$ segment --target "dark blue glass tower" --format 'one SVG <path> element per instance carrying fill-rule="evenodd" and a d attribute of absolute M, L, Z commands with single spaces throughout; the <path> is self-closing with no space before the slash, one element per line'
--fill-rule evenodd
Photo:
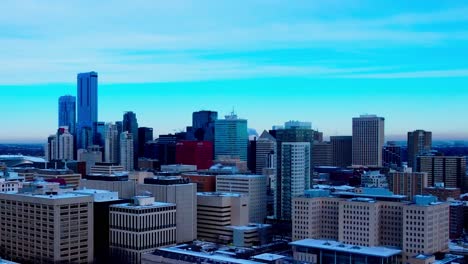
<path fill-rule="evenodd" d="M 89 143 L 92 142 L 95 137 L 94 125 L 98 119 L 98 76 L 97 72 L 88 72 L 86 73 L 79 73 L 77 76 L 77 107 L 78 111 L 77 120 L 77 148 L 87 148 Z M 83 133 L 83 130 L 89 131 L 91 133 Z"/>
<path fill-rule="evenodd" d="M 122 125 L 122 130 L 123 132 L 127 131 L 132 134 L 133 138 L 134 152 L 134 165 L 135 169 L 138 168 L 138 124 L 136 116 L 137 115 L 133 112 L 129 111 L 124 113 Z"/>
<path fill-rule="evenodd" d="M 70 133 L 74 135 L 75 135 L 76 117 L 76 96 L 67 95 L 65 96 L 61 96 L 59 99 L 58 123 L 58 127 L 67 126 L 68 128 Z"/>

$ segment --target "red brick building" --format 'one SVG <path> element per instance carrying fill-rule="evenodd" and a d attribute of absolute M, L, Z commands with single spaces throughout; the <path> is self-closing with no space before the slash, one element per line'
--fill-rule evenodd
<path fill-rule="evenodd" d="M 181 164 L 192 165 L 196 165 L 198 170 L 203 170 L 208 169 L 212 166 L 213 160 L 213 143 L 209 141 L 181 141 L 176 144 L 176 163 Z"/>

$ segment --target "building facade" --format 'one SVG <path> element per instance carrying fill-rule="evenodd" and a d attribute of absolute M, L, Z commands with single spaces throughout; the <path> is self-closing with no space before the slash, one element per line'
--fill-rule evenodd
<path fill-rule="evenodd" d="M 131 134 L 132 136 L 133 152 L 131 153 L 133 161 L 132 164 L 132 170 L 137 168 L 138 161 L 139 145 L 139 137 L 138 124 L 137 120 L 136 115 L 134 112 L 128 111 L 130 112 L 125 112 L 123 116 L 122 126 L 123 132 L 127 132 Z"/>
<path fill-rule="evenodd" d="M 77 138 L 77 149 L 86 149 L 90 145 L 92 145 L 95 136 L 94 125 L 98 120 L 98 72 L 88 72 L 86 73 L 79 73 L 77 76 L 77 130 L 76 134 Z"/>
<path fill-rule="evenodd" d="M 428 175 L 428 187 L 436 186 L 437 183 L 443 183 L 446 188 L 459 188 L 463 191 L 468 190 L 468 186 L 465 186 L 466 180 L 466 157 L 462 156 L 417 156 L 417 171 L 422 172 L 426 172 Z"/>
<path fill-rule="evenodd" d="M 352 136 L 331 136 L 330 138 L 330 142 L 332 146 L 332 166 L 342 167 L 344 168 L 352 165 Z"/>
<path fill-rule="evenodd" d="M 176 143 L 176 163 L 179 164 L 196 165 L 199 170 L 209 169 L 213 164 L 213 143 L 209 141 L 180 141 Z"/>
<path fill-rule="evenodd" d="M 415 168 L 417 164 L 417 156 L 421 155 L 430 151 L 432 147 L 432 132 L 421 130 L 416 130 L 411 132 L 408 132 L 407 136 L 408 158 L 408 167 Z"/>
<path fill-rule="evenodd" d="M 233 113 L 230 115 L 225 116 L 225 119 L 219 119 L 215 121 L 215 159 L 219 159 L 225 156 L 236 157 L 243 161 L 247 161 L 247 151 L 248 141 L 247 124 L 247 120 L 243 119 L 240 119 Z"/>
<path fill-rule="evenodd" d="M 396 194 L 404 195 L 411 199 L 416 195 L 420 195 L 424 194 L 424 190 L 427 186 L 428 182 L 427 181 L 427 173 L 423 172 L 390 172 L 388 175 L 388 182 L 389 190 Z"/>
<path fill-rule="evenodd" d="M 357 166 L 382 167 L 382 150 L 384 143 L 384 118 L 373 115 L 362 115 L 359 117 L 353 118 L 352 123 L 352 164 Z"/>
<path fill-rule="evenodd" d="M 121 165 L 128 171 L 133 171 L 134 169 L 134 141 L 133 134 L 128 132 L 129 131 L 126 131 L 120 134 L 120 165 Z"/>
<path fill-rule="evenodd" d="M 64 96 L 59 97 L 58 118 L 58 127 L 62 127 L 67 126 L 71 134 L 75 134 L 76 133 L 75 129 L 76 129 L 76 96 L 66 95 Z"/>

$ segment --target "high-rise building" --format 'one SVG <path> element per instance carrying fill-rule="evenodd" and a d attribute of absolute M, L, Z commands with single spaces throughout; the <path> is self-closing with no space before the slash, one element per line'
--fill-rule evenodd
<path fill-rule="evenodd" d="M 344 168 L 352 165 L 352 136 L 332 136 L 331 135 L 330 140 L 332 147 L 332 166 L 335 166 Z"/>
<path fill-rule="evenodd" d="M 82 161 L 86 162 L 86 174 L 90 172 L 91 167 L 98 163 L 102 162 L 102 153 L 99 146 L 91 145 L 93 146 L 90 146 L 86 149 L 80 149 L 79 148 L 77 158 L 78 156 L 78 161 Z"/>
<path fill-rule="evenodd" d="M 154 197 L 144 196 L 136 196 L 133 203 L 114 204 L 110 206 L 110 258 L 113 263 L 141 263 L 141 258 L 142 254 L 151 252 L 160 247 L 174 245 L 176 244 L 176 205 L 171 203 L 165 203 L 155 202 Z"/>
<path fill-rule="evenodd" d="M 421 130 L 416 130 L 412 132 L 408 132 L 407 138 L 408 156 L 408 167 L 412 168 L 416 167 L 416 162 L 417 156 L 421 155 L 430 151 L 432 147 L 432 132 Z"/>
<path fill-rule="evenodd" d="M 248 198 L 249 204 L 249 223 L 264 223 L 265 219 L 267 215 L 267 192 L 266 177 L 262 175 L 245 175 L 235 174 L 233 175 L 218 175 L 216 178 L 216 191 L 218 192 L 239 193 L 246 194 Z"/>
<path fill-rule="evenodd" d="M 198 170 L 202 170 L 209 169 L 213 164 L 213 159 L 212 161 L 213 153 L 213 143 L 210 141 L 181 141 L 176 143 L 176 163 L 179 164 L 196 165 Z"/>
<path fill-rule="evenodd" d="M 436 186 L 436 183 L 443 183 L 446 188 L 459 188 L 463 191 L 468 191 L 468 186 L 466 186 L 466 157 L 462 156 L 418 156 L 417 159 L 416 170 L 420 172 L 427 172 L 428 176 L 428 187 Z"/>
<path fill-rule="evenodd" d="M 279 219 L 286 220 L 291 220 L 292 206 L 292 198 L 295 196 L 302 195 L 304 191 L 310 188 L 310 163 L 311 151 L 309 142 L 282 142 L 281 149 L 281 179 L 280 200 L 276 202 L 276 215 Z"/>
<path fill-rule="evenodd" d="M 237 115 L 232 113 L 229 115 L 225 116 L 225 119 L 219 119 L 215 121 L 215 159 L 218 159 L 222 156 L 228 156 L 240 158 L 241 161 L 247 161 L 247 149 L 248 141 L 247 124 L 247 120 L 243 119 L 238 119 Z"/>
<path fill-rule="evenodd" d="M 120 133 L 120 164 L 128 171 L 133 171 L 134 169 L 134 143 L 133 134 L 127 131 Z"/>
<path fill-rule="evenodd" d="M 138 157 L 143 157 L 145 156 L 144 151 L 146 142 L 153 141 L 153 128 L 147 127 L 139 127 L 138 130 Z"/>
<path fill-rule="evenodd" d="M 132 164 L 134 169 L 137 169 L 138 161 L 138 155 L 139 151 L 138 146 L 139 142 L 138 133 L 138 124 L 137 120 L 136 115 L 134 112 L 128 111 L 130 112 L 125 112 L 123 116 L 122 126 L 123 132 L 126 132 L 131 133 L 133 141 L 133 152 L 132 154 L 133 162 Z"/>
<path fill-rule="evenodd" d="M 427 179 L 428 175 L 424 172 L 390 172 L 388 176 L 388 180 L 389 190 L 396 194 L 403 195 L 407 196 L 410 201 L 415 195 L 422 195 L 424 190 L 427 186 Z"/>
<path fill-rule="evenodd" d="M 381 167 L 382 165 L 382 151 L 384 143 L 384 118 L 373 115 L 362 115 L 359 117 L 353 118 L 352 123 L 352 164 L 360 166 Z"/>
<path fill-rule="evenodd" d="M 255 173 L 263 175 L 264 173 L 264 169 L 276 169 L 277 156 L 276 151 L 277 153 L 277 146 L 276 139 L 265 130 L 258 139 L 256 145 L 256 169 Z"/>
<path fill-rule="evenodd" d="M 45 156 L 47 161 L 52 161 L 57 159 L 58 155 L 58 141 L 57 136 L 55 133 L 54 135 L 50 135 L 47 140 L 47 142 L 44 147 L 45 151 Z"/>
<path fill-rule="evenodd" d="M 36 189 L 44 191 L 40 193 L 0 193 L 0 214 L 1 218 L 0 225 L 0 254 L 2 258 L 21 263 L 92 263 L 94 258 L 93 249 L 93 196 L 68 193 L 56 193 L 59 189 L 58 183 L 55 183 L 53 189 L 42 185 Z"/>
<path fill-rule="evenodd" d="M 85 149 L 92 144 L 95 136 L 94 125 L 98 120 L 98 76 L 97 72 L 88 72 L 86 73 L 78 73 L 77 78 L 77 130 L 76 134 L 77 138 L 77 149 Z"/>
<path fill-rule="evenodd" d="M 332 164 L 332 146 L 330 142 L 316 142 L 313 144 L 311 157 L 313 166 L 315 167 L 322 166 L 331 166 Z"/>
<path fill-rule="evenodd" d="M 218 113 L 214 111 L 200 111 L 196 112 L 193 112 L 192 117 L 192 126 L 187 128 L 187 140 L 191 140 L 208 141 L 214 143 L 215 137 L 215 122 L 218 118 Z"/>
<path fill-rule="evenodd" d="M 120 139 L 118 130 L 116 125 L 111 123 L 107 123 L 105 128 L 104 137 L 105 144 L 104 145 L 104 161 L 110 163 L 120 163 Z"/>
<path fill-rule="evenodd" d="M 216 193 L 197 193 L 197 239 L 206 241 L 220 243 L 218 242 L 227 243 L 232 241 L 233 232 L 230 226 L 246 226 L 249 222 L 249 206 L 247 196 L 243 194 L 214 192 Z"/>
<path fill-rule="evenodd" d="M 69 128 L 69 132 L 72 134 L 76 133 L 75 129 L 76 123 L 76 97 L 70 95 L 60 96 L 59 100 L 58 123 L 58 127 L 63 127 L 65 126 Z"/>
<path fill-rule="evenodd" d="M 402 163 L 402 148 L 399 146 L 394 142 L 389 141 L 385 147 L 384 145 L 382 156 L 383 154 L 383 166 L 388 167 L 401 167 Z"/>
<path fill-rule="evenodd" d="M 175 203 L 177 207 L 176 217 L 177 237 L 176 242 L 177 244 L 190 242 L 196 239 L 197 235 L 197 189 L 196 184 L 191 183 L 187 180 L 180 177 L 169 176 L 165 177 L 144 178 L 144 184 L 137 184 L 137 194 L 151 193 L 155 198 L 156 202 Z"/>
<path fill-rule="evenodd" d="M 74 139 L 73 135 L 69 132 L 68 127 L 60 127 L 57 134 L 58 138 L 58 159 L 61 160 L 73 160 L 74 158 Z"/>
<path fill-rule="evenodd" d="M 105 132 L 106 126 L 105 122 L 96 122 L 92 125 L 94 126 L 93 131 L 95 131 L 93 140 L 94 144 L 100 146 L 103 150 L 105 146 Z"/>

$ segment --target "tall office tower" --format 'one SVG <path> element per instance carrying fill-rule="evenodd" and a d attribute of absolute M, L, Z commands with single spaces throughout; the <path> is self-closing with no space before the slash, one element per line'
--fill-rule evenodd
<path fill-rule="evenodd" d="M 85 149 L 92 144 L 95 136 L 94 125 L 98 120 L 98 76 L 97 72 L 88 72 L 86 73 L 79 73 L 77 76 L 77 124 L 77 130 L 76 134 L 77 138 L 77 149 Z"/>
<path fill-rule="evenodd" d="M 74 158 L 74 139 L 73 135 L 69 132 L 68 127 L 60 127 L 57 133 L 58 141 L 58 159 L 61 160 L 73 160 Z"/>
<path fill-rule="evenodd" d="M 105 140 L 104 149 L 104 161 L 108 163 L 120 163 L 120 139 L 118 130 L 116 125 L 111 123 L 107 123 L 105 127 L 104 136 L 104 142 Z"/>
<path fill-rule="evenodd" d="M 424 172 L 390 172 L 388 176 L 388 180 L 389 190 L 396 194 L 403 195 L 407 196 L 410 201 L 415 195 L 422 195 L 424 190 L 427 186 L 428 182 L 427 181 L 428 174 Z"/>
<path fill-rule="evenodd" d="M 111 262 L 116 263 L 141 263 L 141 258 L 142 254 L 151 252 L 160 247 L 174 245 L 176 244 L 176 204 L 155 202 L 154 197 L 144 196 L 135 196 L 133 203 L 115 204 L 110 206 L 110 248 Z"/>
<path fill-rule="evenodd" d="M 247 149 L 248 141 L 247 124 L 247 120 L 243 119 L 238 119 L 237 115 L 232 113 L 229 115 L 225 116 L 225 119 L 219 119 L 215 121 L 215 159 L 219 159 L 223 156 L 228 156 L 240 158 L 241 161 L 247 161 Z"/>
<path fill-rule="evenodd" d="M 382 167 L 382 150 L 384 143 L 384 118 L 373 115 L 362 115 L 359 117 L 353 118 L 352 123 L 353 136 L 352 137 L 352 164 L 355 165 L 375 167 Z"/>
<path fill-rule="evenodd" d="M 430 151 L 432 147 L 432 132 L 421 130 L 416 130 L 412 132 L 408 132 L 407 138 L 408 156 L 408 167 L 412 168 L 416 167 L 416 162 L 417 156 L 421 155 Z"/>
<path fill-rule="evenodd" d="M 283 142 L 281 146 L 282 149 L 281 154 L 281 190 L 280 201 L 277 201 L 277 212 L 276 214 L 279 219 L 290 221 L 291 220 L 292 206 L 292 198 L 299 195 L 303 195 L 304 191 L 310 188 L 310 163 L 311 151 L 309 142 Z"/>
<path fill-rule="evenodd" d="M 138 184 L 136 187 L 137 194 L 143 194 L 149 192 L 154 196 L 156 201 L 170 203 L 175 203 L 177 207 L 176 218 L 177 237 L 176 242 L 177 244 L 191 242 L 197 238 L 197 186 L 193 183 L 189 183 L 189 181 L 180 177 L 172 176 L 166 177 L 144 178 L 144 184 Z"/>
<path fill-rule="evenodd" d="M 332 147 L 332 165 L 335 166 L 344 168 L 352 165 L 352 136 L 332 136 L 331 135 L 330 140 Z"/>
<path fill-rule="evenodd" d="M 267 194 L 266 177 L 262 175 L 241 175 L 237 174 L 235 175 L 218 175 L 216 178 L 216 192 L 241 193 L 246 194 L 248 198 L 249 204 L 249 223 L 264 223 L 267 215 Z"/>
<path fill-rule="evenodd" d="M 246 226 L 249 222 L 249 207 L 247 195 L 242 194 L 213 192 L 215 193 L 197 193 L 197 231 L 198 229 L 197 239 L 200 240 L 218 243 L 230 243 L 233 239 L 233 232 L 231 228 L 233 226 Z"/>
<path fill-rule="evenodd" d="M 1 218 L 0 225 L 0 254 L 2 258 L 21 263 L 93 263 L 93 198 L 88 195 L 61 193 L 56 194 L 59 189 L 57 182 L 52 190 L 47 186 L 35 187 L 38 189 L 47 190 L 48 193 L 0 193 L 0 214 Z"/>
<path fill-rule="evenodd" d="M 450 215 L 448 203 L 438 203 L 436 197 L 432 196 L 415 196 L 415 203 L 405 206 L 403 210 L 403 229 L 404 231 L 402 235 L 403 247 L 403 260 L 419 254 L 433 254 L 437 252 L 445 252 L 448 250 L 449 232 L 449 215 Z"/>
<path fill-rule="evenodd" d="M 138 124 L 137 120 L 136 115 L 134 112 L 128 111 L 130 112 L 125 112 L 123 117 L 122 126 L 123 132 L 128 132 L 132 134 L 133 142 L 133 166 L 136 170 L 137 169 L 138 161 L 138 152 L 139 154 L 138 145 Z"/>
<path fill-rule="evenodd" d="M 315 167 L 320 166 L 331 166 L 332 164 L 332 146 L 330 142 L 316 142 L 313 144 L 311 157 L 313 166 Z"/>
<path fill-rule="evenodd" d="M 120 165 L 121 165 L 128 171 L 133 171 L 134 169 L 134 143 L 133 134 L 126 131 L 120 134 Z"/>
<path fill-rule="evenodd" d="M 445 188 L 459 188 L 463 191 L 468 191 L 467 179 L 466 172 L 466 157 L 462 156 L 417 156 L 416 170 L 420 172 L 428 172 L 428 187 L 436 186 L 436 183 L 444 183 Z"/>
<path fill-rule="evenodd" d="M 158 159 L 161 165 L 174 164 L 176 161 L 176 144 L 178 140 L 176 135 L 169 134 L 167 135 L 160 135 L 158 139 L 152 142 L 150 142 L 146 145 L 147 149 L 147 156 L 150 158 Z"/>
<path fill-rule="evenodd" d="M 55 135 L 51 135 L 49 136 L 44 148 L 45 148 L 45 156 L 47 161 L 49 161 L 56 160 L 58 157 L 58 141 L 56 133 Z"/>
<path fill-rule="evenodd" d="M 181 141 L 176 144 L 176 164 L 196 165 L 198 170 L 205 170 L 210 168 L 214 164 L 212 159 L 213 155 L 213 143 L 210 141 Z"/>
<path fill-rule="evenodd" d="M 65 96 L 61 96 L 59 99 L 58 127 L 63 127 L 65 126 L 69 128 L 69 132 L 74 135 L 76 133 L 75 129 L 76 123 L 76 96 L 67 95 Z"/>
<path fill-rule="evenodd" d="M 255 137 L 254 136 L 253 140 L 249 140 L 248 142 L 247 161 L 247 166 L 249 171 L 254 172 L 256 171 L 256 152 L 257 138 Z"/>
<path fill-rule="evenodd" d="M 260 175 L 264 175 L 264 169 L 276 169 L 277 155 L 276 156 L 277 146 L 276 139 L 265 130 L 258 139 L 256 145 L 256 169 L 255 173 Z"/>
<path fill-rule="evenodd" d="M 139 127 L 138 130 L 138 157 L 142 157 L 146 156 L 144 154 L 145 144 L 150 141 L 153 141 L 153 128 L 147 127 Z"/>
<path fill-rule="evenodd" d="M 390 167 L 392 168 L 397 167 L 401 167 L 402 165 L 402 149 L 399 145 L 398 147 L 395 142 L 388 141 L 386 146 L 384 146 L 382 156 L 383 154 L 383 165 L 386 167 Z"/>
<path fill-rule="evenodd" d="M 199 111 L 197 112 L 193 112 L 192 117 L 192 126 L 187 128 L 187 140 L 211 141 L 213 144 L 215 139 L 215 122 L 218 118 L 218 113 L 214 111 Z"/>
<path fill-rule="evenodd" d="M 283 158 L 282 151 L 282 142 L 308 142 L 312 147 L 314 143 L 317 131 L 307 128 L 299 128 L 293 127 L 288 129 L 278 128 L 275 130 L 270 130 L 270 134 L 276 139 L 277 147 L 277 159 L 276 182 L 271 185 L 275 188 L 274 195 L 275 218 L 281 219 L 281 214 L 282 210 L 281 206 L 282 196 L 282 185 L 283 181 L 282 158 Z M 309 176 L 312 172 L 312 163 L 310 147 L 308 157 L 306 157 L 309 162 Z"/>

